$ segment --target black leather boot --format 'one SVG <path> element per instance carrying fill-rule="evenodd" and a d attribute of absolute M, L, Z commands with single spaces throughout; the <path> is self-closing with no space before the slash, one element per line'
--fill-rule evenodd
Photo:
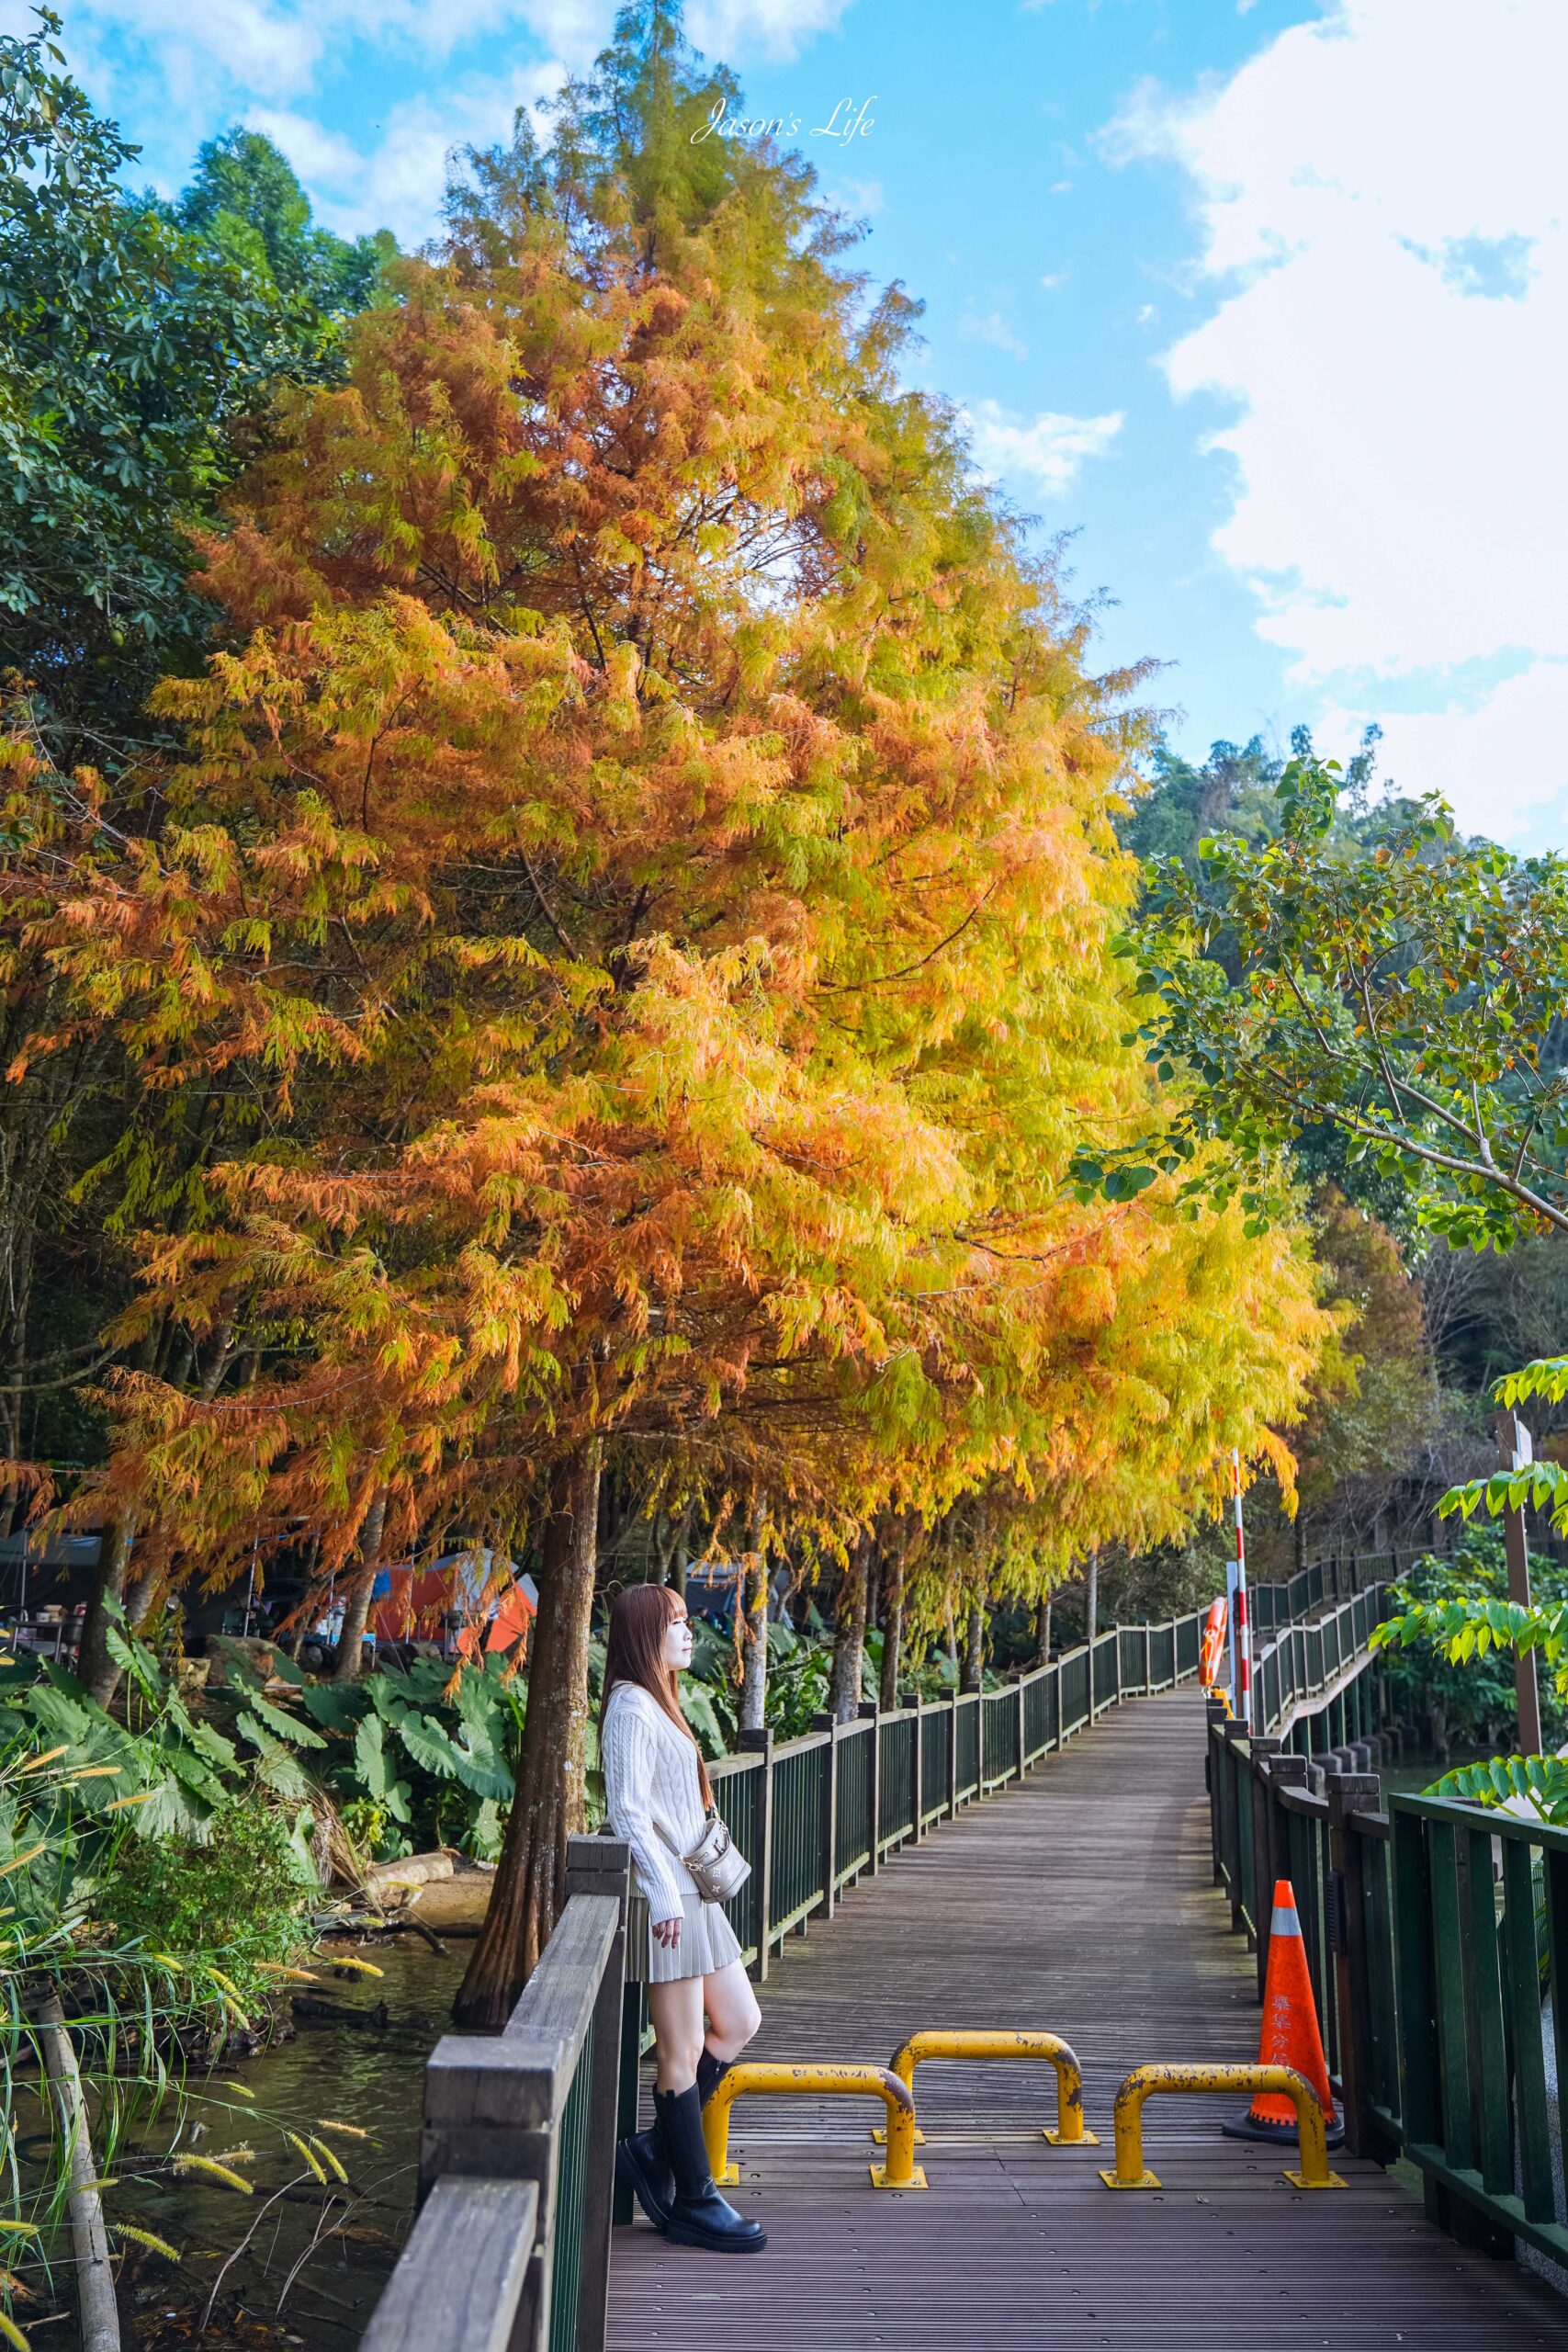
<path fill-rule="evenodd" d="M 734 2062 L 719 2058 L 705 2045 L 699 2058 L 696 2072 L 696 2085 L 702 2108 L 705 2108 L 716 2090 Z"/>
<path fill-rule="evenodd" d="M 655 2096 L 655 2122 L 650 2130 L 628 2136 L 616 2144 L 615 2173 L 617 2181 L 632 2190 L 646 2215 L 660 2232 L 667 2231 L 675 2193 L 675 2181 L 661 2127 L 657 2092 Z"/>
<path fill-rule="evenodd" d="M 761 2251 L 767 2242 L 761 2225 L 739 2215 L 719 2192 L 711 2177 L 703 2132 L 701 2098 L 695 2085 L 682 2093 L 656 2093 L 656 2107 L 663 2137 L 674 2170 L 675 2192 L 666 2233 L 670 2243 L 732 2253 Z"/>

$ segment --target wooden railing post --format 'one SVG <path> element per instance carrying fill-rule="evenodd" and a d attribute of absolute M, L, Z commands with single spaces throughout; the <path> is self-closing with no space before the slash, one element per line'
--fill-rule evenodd
<path fill-rule="evenodd" d="M 946 1813 L 949 1819 L 955 1819 L 958 1807 L 958 1727 L 959 1718 L 958 1693 L 955 1690 L 945 1692 L 945 1698 L 950 1707 L 948 1731 Z"/>
<path fill-rule="evenodd" d="M 1017 1768 L 1015 1777 L 1021 1781 L 1024 1773 L 1026 1745 L 1025 1684 L 1021 1675 L 1016 1685 L 1017 1751 Z"/>
<path fill-rule="evenodd" d="M 1371 2117 L 1371 2009 L 1363 1839 L 1346 1827 L 1348 1814 L 1379 1811 L 1381 1786 L 1377 1774 L 1327 1772 L 1324 1777 L 1328 1813 L 1329 1879 L 1325 1909 L 1337 1980 L 1340 2070 L 1347 2143 L 1352 2154 L 1382 2157 L 1384 2138 Z"/>
<path fill-rule="evenodd" d="M 867 1773 L 868 1801 L 870 1817 L 868 1840 L 869 1849 L 868 1873 L 874 1875 L 879 1868 L 881 1765 L 880 1713 L 879 1702 L 862 1701 L 857 1711 L 860 1720 L 870 1722 L 872 1728 L 868 1737 L 869 1759 Z"/>
<path fill-rule="evenodd" d="M 739 1750 L 758 1754 L 761 1760 L 754 1814 L 756 1851 L 752 1858 L 753 1880 L 756 1887 L 755 1910 L 758 1928 L 757 1980 L 765 1983 L 769 1971 L 772 1922 L 772 1866 L 773 1815 L 773 1734 L 770 1729 L 741 1730 L 739 1735 Z"/>
<path fill-rule="evenodd" d="M 923 1713 L 921 1704 L 917 1697 L 914 1712 L 913 1747 L 911 1769 L 913 1826 L 910 1842 L 918 1842 L 923 1836 Z"/>
<path fill-rule="evenodd" d="M 818 1847 L 822 1895 L 811 1917 L 829 1921 L 834 1915 L 835 1901 L 838 1749 L 839 1733 L 837 1723 L 831 1713 L 818 1713 L 813 1716 L 812 1728 L 828 1734 L 825 1744 L 817 1751 L 819 1757 Z"/>
<path fill-rule="evenodd" d="M 1224 1884 L 1223 1849 L 1224 1792 L 1222 1777 L 1225 1761 L 1223 1747 L 1223 1726 L 1226 1719 L 1224 1705 L 1221 1701 L 1211 1698 L 1206 1702 L 1206 1738 L 1205 1783 L 1209 1793 L 1213 1880 L 1216 1886 Z"/>
<path fill-rule="evenodd" d="M 1243 1766 L 1236 1747 L 1247 1738 L 1246 1727 L 1240 1722 L 1227 1718 L 1222 1725 L 1222 1765 L 1226 1776 L 1224 1832 L 1225 1836 L 1224 1860 L 1233 1932 L 1245 1933 L 1246 1928 L 1241 1849 L 1241 1812 L 1239 1784 Z"/>
<path fill-rule="evenodd" d="M 577 1836 L 569 1838 L 566 1891 L 568 1900 L 578 1894 L 613 1896 L 619 1905 L 619 1926 L 601 1978 L 593 2016 L 592 2076 L 589 2087 L 588 2144 L 575 2352 L 604 2352 L 620 2090 L 621 2032 L 630 1879 L 630 1846 L 614 1836 Z"/>
<path fill-rule="evenodd" d="M 1263 1998 L 1272 1909 L 1273 1849 L 1269 1781 L 1269 1760 L 1280 1752 L 1282 1743 L 1274 1736 L 1254 1736 L 1249 1742 L 1249 1765 L 1254 1779 L 1251 1815 L 1255 1941 L 1258 1998 Z"/>

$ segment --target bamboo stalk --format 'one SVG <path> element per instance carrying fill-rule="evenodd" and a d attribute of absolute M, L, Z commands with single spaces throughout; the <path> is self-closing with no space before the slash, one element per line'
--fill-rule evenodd
<path fill-rule="evenodd" d="M 69 2154 L 70 2191 L 69 2209 L 76 2268 L 82 2352 L 120 2352 L 120 2331 L 108 2243 L 98 2190 L 91 2185 L 97 2177 L 77 2062 L 59 2000 L 51 1995 L 41 2003 L 35 2016 Z"/>

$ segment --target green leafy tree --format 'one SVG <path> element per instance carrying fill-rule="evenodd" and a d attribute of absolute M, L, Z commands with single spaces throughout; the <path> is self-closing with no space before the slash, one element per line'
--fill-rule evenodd
<path fill-rule="evenodd" d="M 310 232 L 259 149 L 217 142 L 180 211 L 127 191 L 122 176 L 140 151 L 90 104 L 64 67 L 58 17 L 44 8 L 30 37 L 0 36 L 0 664 L 33 691 L 27 717 L 62 770 L 84 759 L 112 775 L 123 772 L 150 731 L 141 708 L 155 678 L 197 666 L 212 626 L 212 608 L 190 591 L 191 528 L 211 519 L 222 488 L 255 441 L 250 426 L 279 380 L 317 379 L 336 367 L 337 331 L 333 316 L 373 283 L 383 256 Z"/>
<path fill-rule="evenodd" d="M 384 291 L 383 270 L 398 253 L 391 232 L 384 229 L 349 242 L 314 224 L 310 201 L 284 154 L 263 134 L 236 125 L 200 148 L 192 178 L 174 212 L 179 227 L 192 232 L 258 281 L 269 278 L 282 295 L 298 297 L 328 316 L 348 316 L 367 308 Z"/>
<path fill-rule="evenodd" d="M 1551 855 L 1521 862 L 1489 842 L 1460 839 L 1440 800 L 1398 814 L 1373 849 L 1337 831 L 1343 773 L 1304 749 L 1281 773 L 1278 835 L 1256 845 L 1230 833 L 1204 839 L 1195 876 L 1175 856 L 1157 860 L 1128 941 L 1150 1009 L 1140 1033 L 1150 1058 L 1171 1085 L 1169 1114 L 1154 1147 L 1085 1150 L 1078 1173 L 1122 1197 L 1183 1169 L 1191 1195 L 1226 1193 L 1235 1181 L 1228 1161 L 1216 1175 L 1200 1163 L 1204 1148 L 1222 1136 L 1253 1170 L 1244 1194 L 1256 1223 L 1277 1212 L 1287 1147 L 1310 1131 L 1331 1126 L 1347 1137 L 1352 1163 L 1365 1159 L 1411 1191 L 1423 1225 L 1476 1247 L 1506 1243 L 1529 1226 L 1568 1231 L 1568 1074 L 1562 1066 L 1561 1017 L 1568 993 L 1568 861 Z"/>
<path fill-rule="evenodd" d="M 1439 1745 L 1491 1746 L 1515 1715 L 1515 1690 L 1508 1640 L 1498 1641 L 1491 1623 L 1494 1611 L 1506 1633 L 1512 1625 L 1502 1537 L 1495 1528 L 1467 1527 L 1452 1556 L 1426 1555 L 1392 1587 L 1390 1632 L 1378 1637 L 1389 1645 L 1384 1667 L 1389 1687 L 1401 1713 L 1429 1714 Z M 1568 1570 L 1538 1554 L 1531 1558 L 1532 1589 L 1539 1609 L 1554 1612 L 1568 1600 Z M 1543 1731 L 1555 1742 L 1568 1732 L 1560 1672 L 1542 1696 Z"/>

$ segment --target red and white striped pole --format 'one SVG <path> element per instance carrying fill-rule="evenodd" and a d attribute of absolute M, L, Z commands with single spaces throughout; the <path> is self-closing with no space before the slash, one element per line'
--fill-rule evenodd
<path fill-rule="evenodd" d="M 1235 1555 L 1234 1566 L 1227 1575 L 1227 1589 L 1230 1604 L 1232 1688 L 1235 1713 L 1250 1733 L 1252 1726 L 1252 1668 L 1240 1475 L 1239 1449 L 1232 1448 L 1232 1455 Z"/>

